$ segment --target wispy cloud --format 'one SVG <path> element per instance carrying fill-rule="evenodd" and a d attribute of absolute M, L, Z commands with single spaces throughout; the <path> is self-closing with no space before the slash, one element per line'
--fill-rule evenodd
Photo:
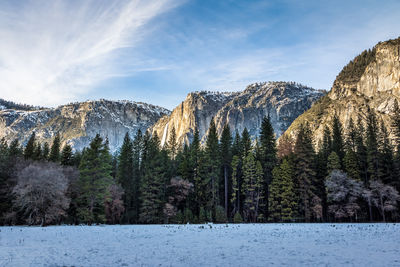
<path fill-rule="evenodd" d="M 53 106 L 75 99 L 79 96 L 87 94 L 102 80 L 115 76 L 128 75 L 130 71 L 137 70 L 140 65 L 139 58 L 129 57 L 129 61 L 124 56 L 124 49 L 136 46 L 147 35 L 149 30 L 146 26 L 150 21 L 162 13 L 174 7 L 176 1 L 165 0 L 153 1 L 142 0 L 120 1 L 29 1 L 17 5 L 1 3 L 0 26 L 0 97 L 26 103 Z M 149 65 L 139 68 L 147 70 L 155 67 Z M 157 65 L 156 69 L 163 68 Z"/>

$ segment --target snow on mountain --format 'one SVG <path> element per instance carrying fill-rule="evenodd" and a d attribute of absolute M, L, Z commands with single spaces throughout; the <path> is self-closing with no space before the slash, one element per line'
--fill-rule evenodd
<path fill-rule="evenodd" d="M 90 140 L 98 133 L 104 138 L 108 136 L 111 151 L 117 150 L 122 144 L 124 136 L 127 132 L 133 137 L 139 129 L 144 132 L 161 117 L 170 113 L 167 109 L 149 104 L 130 101 L 110 101 L 102 99 L 97 101 L 89 101 L 64 105 L 55 108 L 51 108 L 29 111 L 10 109 L 0 110 L 0 137 L 5 137 L 10 141 L 17 137 L 24 144 L 34 131 L 41 142 L 45 141 L 50 142 L 57 132 L 60 132 L 63 143 L 68 143 L 72 145 L 74 149 L 80 150 L 89 144 Z"/>

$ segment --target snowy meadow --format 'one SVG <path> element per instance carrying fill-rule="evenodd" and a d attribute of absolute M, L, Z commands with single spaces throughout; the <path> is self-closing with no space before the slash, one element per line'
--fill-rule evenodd
<path fill-rule="evenodd" d="M 318 265 L 337 266 L 349 265 L 362 266 L 400 266 L 400 224 L 206 224 L 202 225 L 141 225 L 109 226 L 62 226 L 40 227 L 0 227 L 0 266 L 265 266 L 269 265 L 312 266 Z"/>

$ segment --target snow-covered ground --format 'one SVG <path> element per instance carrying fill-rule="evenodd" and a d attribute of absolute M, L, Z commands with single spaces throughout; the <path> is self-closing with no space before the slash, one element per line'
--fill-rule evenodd
<path fill-rule="evenodd" d="M 293 266 L 314 265 L 339 266 L 347 265 L 358 266 L 400 266 L 400 224 L 264 224 L 236 225 L 147 225 L 113 226 L 69 226 L 35 227 L 0 227 L 0 266 L 249 266 L 286 265 Z"/>

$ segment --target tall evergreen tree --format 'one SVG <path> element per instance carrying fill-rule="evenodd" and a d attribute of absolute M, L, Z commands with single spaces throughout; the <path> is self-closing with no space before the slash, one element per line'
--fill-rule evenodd
<path fill-rule="evenodd" d="M 50 152 L 49 157 L 49 161 L 58 162 L 60 159 L 60 152 L 61 142 L 59 133 L 57 133 L 53 141 Z"/>
<path fill-rule="evenodd" d="M 360 117 L 358 120 L 358 127 L 356 133 L 356 151 L 359 170 L 361 180 L 364 182 L 364 186 L 368 184 L 368 153 L 367 148 L 365 145 L 364 136 L 365 128 L 364 130 L 364 125 Z"/>
<path fill-rule="evenodd" d="M 243 130 L 240 142 L 241 146 L 241 154 L 243 158 L 245 158 L 251 150 L 251 148 L 252 148 L 250 135 L 247 129 L 248 128 L 244 128 L 244 130 Z"/>
<path fill-rule="evenodd" d="M 277 154 L 275 136 L 273 128 L 271 123 L 269 115 L 263 119 L 261 127 L 260 138 L 260 161 L 262 165 L 263 169 L 263 190 L 262 194 L 266 197 L 263 198 L 262 209 L 264 216 L 268 217 L 268 203 L 269 185 L 271 182 L 273 177 L 272 172 L 277 162 Z"/>
<path fill-rule="evenodd" d="M 299 197 L 299 214 L 303 217 L 306 222 L 310 221 L 312 217 L 312 200 L 315 196 L 314 191 L 314 182 L 316 175 L 314 168 L 314 160 L 315 158 L 310 129 L 308 125 L 302 125 L 298 133 L 294 149 L 296 157 L 295 164 L 295 172 L 297 193 Z"/>
<path fill-rule="evenodd" d="M 379 134 L 378 135 L 379 162 L 378 177 L 383 183 L 392 185 L 396 186 L 396 181 L 397 179 L 395 171 L 395 165 L 393 155 L 394 154 L 392 146 L 389 139 L 389 135 L 383 121 L 381 121 Z"/>
<path fill-rule="evenodd" d="M 244 206 L 243 214 L 244 212 L 245 217 L 248 222 L 255 222 L 259 219 L 260 211 L 260 203 L 263 197 L 262 195 L 263 185 L 263 176 L 262 167 L 260 162 L 255 160 L 255 158 L 252 152 L 249 152 L 247 156 L 245 157 L 243 167 L 243 192 L 245 196 Z"/>
<path fill-rule="evenodd" d="M 343 132 L 342 125 L 337 115 L 335 114 L 333 118 L 332 127 L 332 150 L 336 153 L 339 158 L 340 164 L 342 164 L 344 156 L 344 147 Z"/>
<path fill-rule="evenodd" d="M 42 146 L 40 142 L 37 142 L 35 146 L 35 148 L 33 158 L 35 160 L 41 160 L 42 156 Z"/>
<path fill-rule="evenodd" d="M 219 142 L 216 128 L 215 123 L 212 117 L 208 131 L 205 148 L 204 155 L 206 173 L 203 173 L 209 177 L 209 189 L 211 192 L 212 203 L 211 204 L 211 209 L 213 220 L 215 220 L 215 212 L 216 208 L 219 204 L 219 183 L 220 175 Z"/>
<path fill-rule="evenodd" d="M 175 127 L 173 126 L 171 130 L 171 133 L 168 141 L 167 148 L 169 155 L 172 160 L 174 160 L 178 152 L 178 144 Z"/>
<path fill-rule="evenodd" d="M 30 137 L 25 147 L 24 154 L 24 158 L 27 159 L 34 159 L 34 155 L 36 142 L 36 137 L 35 132 L 33 132 Z"/>
<path fill-rule="evenodd" d="M 77 208 L 78 215 L 81 221 L 91 224 L 92 223 L 102 223 L 106 221 L 105 214 L 104 203 L 108 196 L 108 188 L 112 183 L 111 170 L 111 157 L 106 142 L 103 143 L 103 140 L 98 133 L 83 154 L 79 168 L 80 172 L 80 177 L 78 182 L 79 186 L 78 209 Z"/>
<path fill-rule="evenodd" d="M 73 166 L 74 164 L 73 154 L 71 145 L 67 144 L 65 144 L 62 150 L 61 155 L 61 165 L 68 166 Z"/>
<path fill-rule="evenodd" d="M 332 151 L 329 156 L 327 162 L 327 170 L 329 175 L 333 170 L 340 170 L 341 166 L 340 163 L 340 159 L 336 152 L 334 151 Z"/>
<path fill-rule="evenodd" d="M 132 156 L 133 160 L 132 167 L 133 168 L 132 173 L 133 177 L 132 178 L 133 181 L 132 192 L 133 199 L 132 208 L 134 222 L 137 223 L 139 219 L 140 208 L 141 204 L 141 196 L 140 198 L 141 193 L 140 189 L 141 185 L 142 169 L 142 162 L 144 151 L 144 138 L 140 129 L 139 129 L 136 134 L 132 143 Z"/>
<path fill-rule="evenodd" d="M 290 221 L 294 219 L 296 215 L 297 203 L 297 199 L 295 194 L 293 178 L 293 168 L 291 162 L 285 158 L 282 163 L 274 168 L 273 173 L 273 178 L 272 182 L 270 186 L 269 203 L 270 220 L 275 221 Z"/>
<path fill-rule="evenodd" d="M 378 179 L 379 177 L 379 161 L 378 138 L 378 126 L 377 122 L 376 117 L 373 111 L 369 110 L 368 118 L 367 118 L 366 141 L 367 154 L 368 170 L 368 178 L 369 180 L 374 179 Z"/>
<path fill-rule="evenodd" d="M 146 156 L 143 162 L 144 167 L 142 180 L 141 183 L 141 203 L 139 221 L 143 223 L 163 223 L 163 208 L 165 201 L 165 186 L 168 179 L 168 170 L 170 162 L 168 162 L 168 155 L 165 150 L 161 151 L 160 148 L 160 142 L 156 133 L 150 139 L 145 142 L 144 152 Z"/>
<path fill-rule="evenodd" d="M 225 213 L 227 218 L 229 217 L 229 199 L 230 177 L 230 166 L 232 159 L 232 138 L 229 126 L 230 125 L 226 124 L 222 132 L 220 143 L 220 154 L 222 170 L 223 177 L 224 178 L 220 180 L 224 183 L 220 183 L 220 199 L 224 200 Z"/>
<path fill-rule="evenodd" d="M 118 182 L 125 191 L 123 198 L 125 210 L 125 213 L 123 217 L 123 221 L 128 223 L 132 223 L 136 220 L 134 217 L 135 213 L 133 209 L 133 201 L 134 195 L 133 197 L 134 190 L 133 185 L 134 187 L 133 180 L 133 163 L 134 165 L 133 156 L 133 145 L 128 132 L 127 131 L 124 138 L 123 143 L 118 156 L 118 161 L 116 177 Z"/>
<path fill-rule="evenodd" d="M 50 152 L 50 148 L 48 143 L 46 141 L 43 146 L 42 156 L 41 160 L 47 160 Z"/>

